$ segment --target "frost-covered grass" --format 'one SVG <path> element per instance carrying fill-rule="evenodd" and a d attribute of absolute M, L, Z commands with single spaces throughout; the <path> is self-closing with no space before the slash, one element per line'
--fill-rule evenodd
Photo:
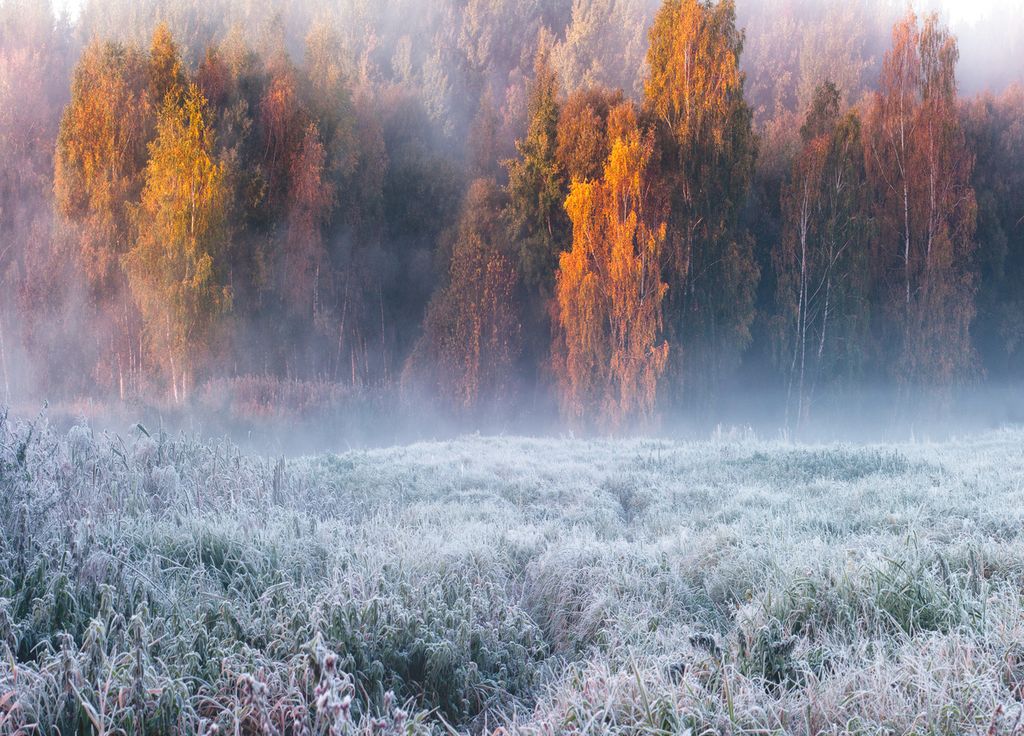
<path fill-rule="evenodd" d="M 246 456 L 229 443 L 145 435 L 139 428 L 118 437 L 79 426 L 60 434 L 41 421 L 0 420 L 0 733 L 384 734 L 441 733 L 601 734 L 740 733 L 1011 733 L 1020 723 L 1024 657 L 1024 432 L 1004 431 L 947 443 L 876 447 L 783 445 L 742 438 L 696 443 L 479 438 L 283 461 Z"/>

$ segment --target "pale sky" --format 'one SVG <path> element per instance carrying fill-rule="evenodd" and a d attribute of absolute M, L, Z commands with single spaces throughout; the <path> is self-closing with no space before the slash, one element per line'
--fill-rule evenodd
<path fill-rule="evenodd" d="M 954 29 L 959 26 L 970 25 L 998 8 L 1006 8 L 1024 0 L 908 0 L 916 8 L 941 8 L 949 19 L 949 25 Z M 75 18 L 85 0 L 53 0 L 53 4 L 58 13 L 66 10 Z M 851 0 L 821 0 L 822 3 L 841 2 L 847 2 Z M 736 0 L 737 4 L 742 4 L 743 0 Z"/>
<path fill-rule="evenodd" d="M 1005 8 L 1010 7 L 1024 15 L 1024 0 L 912 0 L 915 6 L 938 6 L 944 9 L 948 15 L 952 26 L 959 25 L 963 23 L 971 23 L 983 17 L 994 8 Z M 67 10 L 74 17 L 85 0 L 54 0 L 54 4 L 58 11 Z M 822 0 L 822 2 L 844 2 L 849 0 Z M 736 0 L 741 4 L 744 0 Z"/>
<path fill-rule="evenodd" d="M 949 15 L 951 25 L 958 25 L 964 22 L 970 23 L 976 21 L 991 11 L 993 7 L 999 5 L 993 0 L 944 0 L 940 3 L 935 3 L 942 6 Z M 1024 0 L 1021 0 L 1019 4 L 1024 6 Z M 1006 7 L 1005 1 L 1001 6 Z"/>

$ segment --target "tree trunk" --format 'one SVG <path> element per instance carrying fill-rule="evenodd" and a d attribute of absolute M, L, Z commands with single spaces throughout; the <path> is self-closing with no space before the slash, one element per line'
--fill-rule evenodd
<path fill-rule="evenodd" d="M 5 328 L 2 319 L 0 319 L 0 369 L 2 371 L 4 394 L 4 403 L 9 405 L 11 398 L 9 373 L 6 352 L 4 337 Z"/>
<path fill-rule="evenodd" d="M 175 404 L 179 404 L 178 376 L 176 362 L 172 354 L 170 357 L 171 380 L 173 400 Z"/>
<path fill-rule="evenodd" d="M 904 205 L 904 267 L 905 289 L 905 303 L 909 314 L 911 287 L 910 264 L 910 242 L 911 244 L 909 209 L 909 197 L 908 186 L 905 177 L 903 183 Z"/>
<path fill-rule="evenodd" d="M 167 346 L 171 376 L 172 391 L 173 399 L 175 404 L 179 404 L 178 373 L 171 336 L 170 320 L 169 315 L 166 319 L 166 330 Z"/>

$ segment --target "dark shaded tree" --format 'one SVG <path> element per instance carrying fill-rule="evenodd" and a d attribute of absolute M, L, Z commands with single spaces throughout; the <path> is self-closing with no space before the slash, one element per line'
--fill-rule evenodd
<path fill-rule="evenodd" d="M 855 112 L 842 113 L 840 93 L 832 83 L 825 83 L 815 95 L 800 132 L 803 145 L 782 193 L 783 236 L 773 249 L 772 258 L 777 284 L 775 295 L 778 315 L 773 337 L 776 360 L 785 378 L 787 393 L 787 427 L 793 419 L 797 427 L 809 417 L 819 386 L 832 387 L 862 378 L 868 355 L 869 335 L 868 226 L 864 163 L 860 121 Z"/>
<path fill-rule="evenodd" d="M 978 206 L 976 241 L 980 245 L 976 253 L 979 272 L 977 315 L 972 327 L 974 342 L 987 374 L 992 379 L 1007 380 L 1019 375 L 1024 367 L 1024 297 L 1019 288 L 1024 281 L 1024 136 L 1024 88 L 1017 83 L 998 96 L 987 93 L 967 103 L 962 112 L 968 147 L 976 158 L 972 181 Z"/>
<path fill-rule="evenodd" d="M 736 24 L 732 0 L 709 3 L 699 0 L 665 0 L 650 30 L 644 111 L 659 124 L 662 185 L 670 201 L 669 234 L 666 249 L 666 279 L 671 287 L 664 312 L 673 349 L 669 395 L 677 404 L 684 396 L 691 405 L 711 406 L 724 379 L 735 370 L 751 337 L 755 290 L 760 276 L 752 239 L 738 218 L 750 187 L 756 155 L 756 142 L 751 125 L 751 113 L 743 97 L 743 76 L 738 65 L 744 39 Z"/>
<path fill-rule="evenodd" d="M 479 179 L 471 184 L 463 205 L 459 224 L 454 236 L 446 285 L 432 298 L 424 323 L 424 332 L 406 366 L 406 381 L 421 385 L 460 413 L 480 416 L 482 410 L 508 409 L 517 389 L 516 363 L 522 336 L 513 298 L 518 279 L 514 250 L 508 239 L 508 226 L 503 220 L 505 208 L 504 194 L 492 180 Z"/>

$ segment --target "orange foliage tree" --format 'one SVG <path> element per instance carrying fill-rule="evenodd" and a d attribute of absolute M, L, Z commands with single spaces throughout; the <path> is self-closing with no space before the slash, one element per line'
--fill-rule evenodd
<path fill-rule="evenodd" d="M 205 353 L 217 316 L 230 305 L 230 291 L 223 282 L 221 257 L 229 239 L 226 225 L 229 199 L 225 166 L 213 158 L 214 143 L 206 101 L 198 87 L 192 84 L 182 100 L 168 94 L 158 119 L 157 136 L 150 146 L 150 156 L 145 175 L 145 184 L 137 214 L 138 238 L 123 260 L 132 291 L 142 315 L 154 365 L 164 365 L 169 373 L 171 393 L 176 401 L 187 400 L 196 361 Z"/>
<path fill-rule="evenodd" d="M 152 131 L 152 117 L 145 57 L 134 49 L 111 43 L 95 42 L 86 48 L 75 70 L 70 99 L 61 121 L 55 160 L 54 185 L 56 209 L 62 220 L 73 226 L 72 247 L 87 284 L 94 315 L 114 326 L 100 340 L 98 360 L 108 360 L 105 368 L 97 367 L 97 382 L 102 386 L 117 386 L 122 398 L 141 369 L 141 356 L 136 344 L 137 325 L 119 260 L 130 248 L 133 236 L 129 210 L 141 191 L 146 157 L 146 146 Z"/>
<path fill-rule="evenodd" d="M 166 23 L 161 23 L 155 29 L 151 42 L 148 67 L 149 89 L 152 105 L 159 107 L 168 94 L 177 95 L 183 90 L 186 80 L 179 50 Z"/>
<path fill-rule="evenodd" d="M 880 90 L 875 96 L 869 119 L 867 164 L 875 195 L 878 230 L 872 256 L 874 277 L 886 320 L 880 331 L 889 367 L 899 381 L 945 389 L 971 371 L 975 358 L 969 331 L 975 312 L 976 279 L 974 265 L 976 202 L 971 182 L 974 158 L 967 148 L 958 113 L 955 71 L 958 55 L 956 40 L 933 14 L 921 26 L 913 12 L 894 27 L 892 47 L 884 59 Z"/>
<path fill-rule="evenodd" d="M 608 158 L 607 122 L 610 111 L 623 102 L 623 92 L 610 90 L 600 87 L 593 87 L 572 92 L 563 106 L 558 120 L 556 157 L 559 165 L 569 179 L 599 179 Z"/>
<path fill-rule="evenodd" d="M 654 414 L 658 381 L 667 362 L 669 346 L 662 338 L 662 303 L 668 287 L 661 279 L 662 248 L 666 229 L 664 224 L 652 224 L 655 214 L 650 195 L 650 165 L 654 150 L 653 135 L 640 129 L 631 106 L 625 103 L 611 113 L 609 123 L 611 150 L 601 181 L 575 181 L 565 205 L 573 226 L 572 248 L 560 256 L 556 293 L 560 348 L 556 351 L 555 368 L 558 375 L 563 413 L 572 423 L 585 423 L 593 417 L 605 429 L 615 429 L 632 420 L 650 420 Z"/>
<path fill-rule="evenodd" d="M 301 145 L 309 117 L 299 94 L 297 72 L 286 57 L 282 55 L 270 65 L 270 80 L 259 104 L 259 124 L 264 146 L 263 164 L 268 188 L 267 202 L 271 207 L 278 208 L 286 201 L 289 182 L 289 170 L 293 154 Z"/>

